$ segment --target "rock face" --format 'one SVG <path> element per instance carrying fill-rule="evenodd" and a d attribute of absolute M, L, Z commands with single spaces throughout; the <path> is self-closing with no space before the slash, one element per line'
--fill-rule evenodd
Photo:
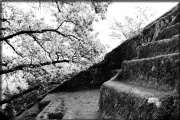
<path fill-rule="evenodd" d="M 110 80 L 102 84 L 100 91 L 100 95 L 99 108 L 103 118 L 105 119 L 138 120 L 162 120 L 166 119 L 171 120 L 177 120 L 180 118 L 179 114 L 180 98 L 180 56 L 179 52 L 180 32 L 180 21 L 179 17 L 180 9 L 180 3 L 178 5 L 165 14 L 161 17 L 146 27 L 144 29 L 141 34 L 138 35 L 131 39 L 124 42 L 124 46 L 126 46 L 126 49 L 121 45 L 115 49 L 110 53 L 106 57 L 111 56 L 110 62 L 109 67 L 113 69 L 120 66 L 120 70 L 117 75 Z M 123 58 L 116 59 L 112 57 L 118 55 L 118 53 L 122 53 L 119 56 L 123 56 Z"/>
<path fill-rule="evenodd" d="M 180 75 L 179 71 L 180 63 L 180 56 L 179 52 L 180 40 L 180 2 L 179 4 L 163 15 L 148 25 L 143 29 L 141 33 L 129 39 L 124 42 L 107 54 L 102 62 L 95 64 L 88 69 L 80 72 L 69 80 L 64 82 L 49 93 L 50 94 L 45 97 L 49 96 L 64 92 L 68 94 L 72 93 L 73 91 L 82 90 L 82 88 L 100 88 L 99 106 L 99 110 L 100 118 L 104 119 L 137 120 L 162 120 L 166 119 L 171 120 L 177 120 L 180 118 L 179 114 L 180 98 Z M 42 103 L 43 99 L 38 105 L 43 106 L 49 106 L 52 110 L 48 109 L 48 110 L 44 109 L 38 114 L 32 116 L 37 116 L 36 119 L 42 119 L 37 117 L 46 115 L 49 110 L 50 114 L 56 107 L 58 110 L 58 105 L 62 106 L 61 102 L 55 104 L 49 101 L 43 102 Z M 58 112 L 56 114 L 52 114 L 53 117 L 63 118 L 62 112 Z M 70 114 L 64 113 L 67 116 L 76 114 L 72 112 Z M 76 103 L 82 103 L 81 99 L 80 101 Z M 86 98 L 91 100 L 92 98 Z M 37 111 L 40 111 L 38 107 Z M 82 112 L 84 110 L 78 110 Z M 89 114 L 91 112 L 86 112 Z M 80 114 L 84 113 L 77 113 Z"/>

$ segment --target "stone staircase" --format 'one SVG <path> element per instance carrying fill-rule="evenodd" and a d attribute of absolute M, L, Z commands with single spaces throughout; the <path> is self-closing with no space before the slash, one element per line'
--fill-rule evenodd
<path fill-rule="evenodd" d="M 154 42 L 149 42 L 137 48 L 137 57 L 131 60 L 126 60 L 122 62 L 121 67 L 118 74 L 110 80 L 104 83 L 101 87 L 100 91 L 100 95 L 99 108 L 103 118 L 106 119 L 134 120 L 162 120 L 166 119 L 171 120 L 175 120 L 179 119 L 179 85 L 180 75 L 179 71 L 180 63 L 179 45 L 180 40 L 179 27 L 180 22 L 162 30 L 159 34 Z M 176 31 L 170 32 L 172 29 L 172 27 L 177 28 Z M 158 40 L 162 38 L 165 39 Z"/>
<path fill-rule="evenodd" d="M 180 55 L 179 51 L 180 49 L 180 16 L 180 12 L 180 3 L 178 5 L 153 22 L 143 29 L 143 31 L 138 35 L 129 40 L 123 45 L 120 46 L 118 52 L 120 57 L 125 57 L 120 59 L 121 68 L 117 74 L 107 82 L 103 83 L 100 89 L 100 95 L 99 108 L 101 115 L 103 119 L 137 120 L 177 120 L 180 118 L 179 114 L 180 104 Z M 114 58 L 114 63 L 118 64 Z M 125 47 L 127 49 L 120 48 L 121 47 Z"/>

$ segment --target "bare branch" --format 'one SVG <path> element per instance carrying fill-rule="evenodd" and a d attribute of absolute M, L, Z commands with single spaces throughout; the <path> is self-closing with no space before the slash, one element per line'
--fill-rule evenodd
<path fill-rule="evenodd" d="M 0 38 L 0 41 L 4 41 L 12 38 L 19 35 L 26 34 L 41 33 L 50 32 L 54 32 L 64 37 L 72 37 L 78 40 L 82 40 L 81 39 L 76 37 L 77 36 L 71 35 L 67 35 L 60 32 L 56 29 L 44 29 L 42 30 L 26 30 L 20 31 L 15 33 L 2 38 Z"/>
<path fill-rule="evenodd" d="M 0 65 L 5 66 L 9 65 L 7 64 L 9 63 L 0 63 Z"/>
<path fill-rule="evenodd" d="M 38 38 L 32 34 L 28 34 L 35 40 L 33 41 L 36 41 L 41 48 L 47 53 L 51 60 L 52 61 L 53 61 L 51 57 L 50 51 L 49 53 L 41 44 L 38 40 Z"/>
<path fill-rule="evenodd" d="M 59 12 L 61 13 L 61 11 L 59 7 L 59 5 L 57 1 L 54 2 L 56 2 L 56 6 Z"/>
<path fill-rule="evenodd" d="M 2 28 L 4 27 L 0 28 L 1 31 L 10 30 L 9 28 Z"/>
<path fill-rule="evenodd" d="M 4 18 L 0 18 L 0 21 L 4 22 L 8 22 L 9 25 L 11 23 L 6 19 Z"/>
<path fill-rule="evenodd" d="M 15 46 L 11 45 L 9 41 L 7 40 L 4 41 L 12 48 L 15 53 L 23 58 L 22 54 L 17 51 L 14 47 Z"/>
<path fill-rule="evenodd" d="M 35 68 L 47 65 L 56 64 L 57 63 L 70 62 L 70 60 L 68 60 L 64 59 L 66 60 L 56 61 L 48 62 L 36 64 L 25 64 L 14 67 L 9 69 L 0 71 L 0 75 L 3 74 L 13 72 L 19 70 L 23 70 L 25 68 Z"/>
<path fill-rule="evenodd" d="M 65 22 L 67 23 L 70 22 L 68 23 L 72 23 L 76 25 L 73 21 L 69 20 L 63 20 L 60 24 L 56 29 L 57 31 Z"/>
<path fill-rule="evenodd" d="M 20 93 L 13 96 L 8 99 L 3 99 L 5 100 L 0 101 L 0 105 L 10 102 L 10 101 L 15 99 L 23 95 L 35 90 L 39 88 L 41 86 L 39 85 L 36 86 L 32 88 L 30 88 Z"/>

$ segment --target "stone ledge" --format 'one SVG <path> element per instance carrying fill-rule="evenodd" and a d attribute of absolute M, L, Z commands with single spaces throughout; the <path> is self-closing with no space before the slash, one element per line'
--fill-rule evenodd
<path fill-rule="evenodd" d="M 160 32 L 156 38 L 155 37 L 156 42 L 158 40 L 171 38 L 173 36 L 177 34 L 180 34 L 180 23 L 177 23 L 175 24 L 165 28 L 162 30 Z"/>
<path fill-rule="evenodd" d="M 140 85 L 150 87 L 156 88 L 164 90 L 172 90 L 177 88 L 178 86 L 178 82 L 180 78 L 179 71 L 180 64 L 180 60 L 179 59 L 180 55 L 179 53 L 175 53 L 173 54 L 163 55 L 155 57 L 142 59 L 137 59 L 129 61 L 124 61 L 122 64 L 122 69 L 121 73 L 119 73 L 116 79 L 118 81 L 124 81 Z"/>
<path fill-rule="evenodd" d="M 175 34 L 172 38 L 168 39 L 161 40 L 153 42 L 148 43 L 148 44 L 138 47 L 137 52 L 137 57 L 138 59 L 143 58 L 156 57 L 154 56 L 169 54 L 174 53 L 178 53 L 179 51 L 180 34 L 176 35 Z"/>
<path fill-rule="evenodd" d="M 104 83 L 101 87 L 100 92 L 100 96 L 99 107 L 101 114 L 104 119 L 111 119 L 132 120 L 162 120 L 166 118 L 177 120 L 178 119 L 179 111 L 178 105 L 176 106 L 172 106 L 176 103 L 172 102 L 177 99 L 172 95 L 176 96 L 176 92 L 172 91 L 167 92 L 161 91 L 159 91 L 155 89 L 146 88 L 135 85 L 129 83 L 125 83 L 111 80 Z M 171 111 L 171 113 L 168 112 Z"/>

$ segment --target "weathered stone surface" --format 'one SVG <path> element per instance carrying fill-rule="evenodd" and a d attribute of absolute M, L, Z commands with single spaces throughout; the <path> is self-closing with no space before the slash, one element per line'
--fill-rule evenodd
<path fill-rule="evenodd" d="M 37 115 L 36 120 L 52 119 L 62 119 L 65 111 L 64 112 L 64 107 L 63 103 L 64 101 L 60 99 L 57 101 L 51 101 L 41 112 Z"/>
<path fill-rule="evenodd" d="M 99 88 L 103 83 L 103 82 L 108 80 L 118 72 L 114 70 L 101 70 L 91 69 L 89 70 L 85 70 L 80 72 L 76 75 L 67 81 L 66 81 L 62 84 L 57 87 L 52 91 L 51 90 L 51 94 L 52 92 L 67 91 L 74 91 L 80 89 L 93 88 L 97 88 L 97 87 Z"/>
<path fill-rule="evenodd" d="M 180 13 L 178 13 L 175 17 L 171 18 L 173 19 L 171 25 L 173 25 L 180 22 Z"/>
<path fill-rule="evenodd" d="M 35 105 L 30 108 L 26 110 L 21 114 L 14 119 L 15 120 L 35 120 L 35 119 L 39 112 L 38 105 L 38 103 L 35 104 Z"/>
<path fill-rule="evenodd" d="M 138 53 L 137 52 L 137 57 L 138 59 L 143 58 L 156 57 L 154 56 L 169 54 L 174 53 L 178 53 L 179 51 L 180 43 L 179 45 L 180 41 L 180 34 L 176 35 L 169 39 L 160 40 L 155 42 L 151 42 L 145 45 L 138 47 L 137 51 Z"/>
<path fill-rule="evenodd" d="M 106 119 L 110 119 L 131 120 L 162 120 L 166 119 L 171 120 L 178 120 L 179 116 L 179 109 L 178 107 L 180 103 L 173 101 L 177 99 L 175 94 L 173 93 L 174 91 L 165 92 L 154 89 L 146 88 L 132 84 L 115 81 L 110 80 L 110 81 L 105 82 L 101 87 L 100 91 L 100 95 L 99 108 L 102 115 L 102 118 Z"/>
<path fill-rule="evenodd" d="M 141 40 L 139 36 L 136 36 L 132 38 L 127 40 L 117 47 L 107 54 L 106 55 L 102 64 L 104 64 L 105 67 L 111 70 L 116 69 L 120 69 L 121 67 L 121 63 L 125 60 L 130 60 L 137 56 L 137 52 L 136 49 L 140 44 L 141 46 Z"/>
<path fill-rule="evenodd" d="M 98 109 L 99 93 L 99 89 L 93 89 L 89 90 L 85 89 L 87 90 L 80 90 L 72 92 L 62 92 L 50 94 L 49 94 L 38 104 L 47 104 L 45 103 L 49 102 L 49 104 L 45 106 L 45 108 L 41 111 L 40 112 L 36 118 L 36 120 L 46 120 L 65 119 L 63 120 L 72 119 L 99 119 L 100 117 L 100 115 Z"/>
<path fill-rule="evenodd" d="M 122 70 L 120 74 L 118 76 L 116 80 L 121 81 L 126 81 L 131 83 L 138 84 L 144 86 L 156 88 L 166 90 L 171 90 L 176 88 L 178 86 L 176 86 L 180 78 L 180 70 L 179 72 L 180 66 L 180 55 L 179 53 L 175 53 L 173 54 L 163 55 L 161 56 L 149 58 L 132 60 L 130 61 L 124 61 L 122 64 Z"/>
<path fill-rule="evenodd" d="M 176 24 L 170 26 L 166 28 L 165 28 L 161 31 L 160 32 L 156 38 L 154 39 L 156 40 L 160 40 L 170 38 L 175 35 L 180 34 L 180 23 L 176 23 Z"/>
<path fill-rule="evenodd" d="M 103 85 L 101 84 L 105 82 L 103 81 L 106 81 L 112 78 L 112 76 L 113 76 L 118 72 L 116 70 L 112 70 L 108 71 L 109 70 L 105 71 L 106 70 L 102 71 L 98 71 L 94 72 L 93 77 L 93 78 L 90 84 L 91 86 L 96 85 L 100 85 L 98 84 Z"/>
<path fill-rule="evenodd" d="M 96 119 L 98 120 L 100 118 L 99 109 L 98 111 L 99 94 L 99 89 L 92 89 L 90 90 L 82 90 L 74 92 L 67 92 L 61 95 L 61 96 L 64 100 L 65 101 L 65 105 L 66 111 L 64 115 L 63 120 L 74 119 L 92 119 Z"/>
<path fill-rule="evenodd" d="M 53 92 L 62 91 L 74 91 L 80 88 L 81 87 L 88 87 L 92 79 L 92 74 L 91 76 L 92 72 L 89 70 L 84 70 L 86 71 L 82 71 L 80 72 L 76 75 L 71 78 L 67 81 L 66 81 L 57 87 L 52 91 L 51 90 L 51 94 Z"/>

